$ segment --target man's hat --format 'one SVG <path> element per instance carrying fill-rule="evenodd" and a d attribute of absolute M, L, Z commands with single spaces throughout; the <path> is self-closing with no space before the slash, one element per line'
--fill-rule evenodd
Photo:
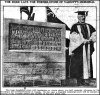
<path fill-rule="evenodd" d="M 88 15 L 88 11 L 78 11 L 74 13 L 78 13 L 78 15 L 83 15 L 87 16 Z"/>

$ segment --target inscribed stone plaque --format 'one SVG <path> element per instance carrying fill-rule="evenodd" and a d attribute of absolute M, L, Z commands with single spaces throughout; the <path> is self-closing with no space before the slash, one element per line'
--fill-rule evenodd
<path fill-rule="evenodd" d="M 9 19 L 5 18 L 4 20 L 4 24 L 3 41 L 3 51 L 4 61 L 7 62 L 45 62 L 43 61 L 50 62 L 65 62 L 65 25 L 63 24 L 52 23 L 44 22 L 36 22 L 27 20 Z"/>
<path fill-rule="evenodd" d="M 24 50 L 39 51 L 61 51 L 62 46 L 61 39 L 62 34 L 61 33 L 61 29 L 63 28 L 59 27 L 54 27 L 50 26 L 52 27 L 45 25 L 47 26 L 38 26 L 37 24 L 35 25 L 30 25 L 15 23 L 9 23 L 9 50 Z"/>

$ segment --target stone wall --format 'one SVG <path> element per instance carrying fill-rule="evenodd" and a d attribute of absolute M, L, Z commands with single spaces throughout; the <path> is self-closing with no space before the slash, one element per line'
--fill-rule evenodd
<path fill-rule="evenodd" d="M 64 66 L 64 63 L 41 63 L 25 62 L 22 63 L 20 62 L 21 63 L 17 62 L 15 63 L 4 63 L 3 68 L 4 82 L 4 86 L 14 86 L 12 85 L 17 86 L 19 83 L 21 86 L 22 82 L 24 85 L 27 81 L 28 82 L 27 86 L 29 85 L 30 87 L 30 82 L 32 83 L 31 85 L 34 86 L 35 85 L 34 82 L 38 81 L 36 80 L 45 81 L 49 81 L 51 80 L 60 81 L 60 80 L 65 78 L 64 71 L 65 73 L 65 70 L 63 66 Z"/>

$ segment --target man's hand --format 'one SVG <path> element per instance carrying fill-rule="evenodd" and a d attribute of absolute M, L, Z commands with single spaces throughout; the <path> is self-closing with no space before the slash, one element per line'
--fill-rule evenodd
<path fill-rule="evenodd" d="M 92 34 L 90 38 L 91 41 L 96 42 L 96 32 L 92 33 Z"/>
<path fill-rule="evenodd" d="M 91 39 L 90 40 L 84 39 L 83 43 L 86 44 L 86 43 L 90 43 Z"/>
<path fill-rule="evenodd" d="M 71 52 L 70 53 L 69 51 L 69 56 L 71 56 L 75 54 Z"/>

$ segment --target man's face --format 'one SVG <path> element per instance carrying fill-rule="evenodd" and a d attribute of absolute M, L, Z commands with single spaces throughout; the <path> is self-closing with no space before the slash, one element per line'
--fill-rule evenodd
<path fill-rule="evenodd" d="M 78 20 L 80 23 L 84 23 L 85 21 L 86 16 L 84 15 L 78 15 Z"/>

